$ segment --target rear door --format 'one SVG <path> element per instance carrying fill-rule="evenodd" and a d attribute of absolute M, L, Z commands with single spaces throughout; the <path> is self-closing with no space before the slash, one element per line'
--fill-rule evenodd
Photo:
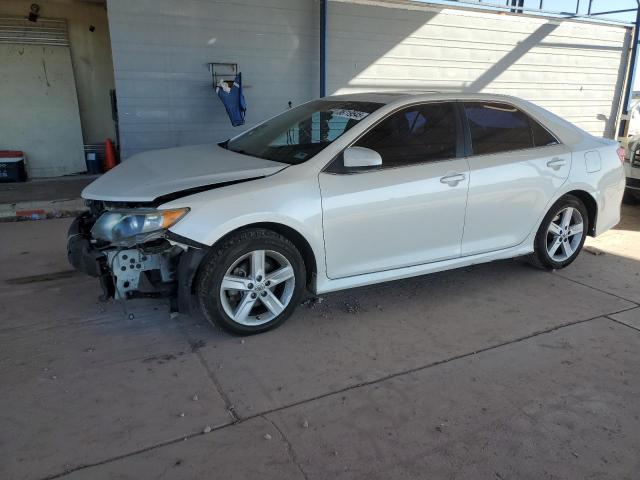
<path fill-rule="evenodd" d="M 462 156 L 461 123 L 453 103 L 434 103 L 407 107 L 391 115 L 368 131 L 355 145 L 377 151 L 382 157 L 382 166 L 374 169 L 350 171 L 345 170 L 341 156 L 319 176 L 322 197 L 323 219 L 327 272 L 331 279 L 398 268 L 458 257 L 460 253 L 468 183 L 468 164 Z"/>
<path fill-rule="evenodd" d="M 462 255 L 470 255 L 507 248 L 522 243 L 537 225 L 538 220 L 556 192 L 568 177 L 571 164 L 571 152 L 538 122 L 512 105 L 495 102 L 467 102 L 463 104 L 471 145 L 471 154 L 468 158 L 470 169 L 470 178 L 467 211 L 462 246 Z"/>

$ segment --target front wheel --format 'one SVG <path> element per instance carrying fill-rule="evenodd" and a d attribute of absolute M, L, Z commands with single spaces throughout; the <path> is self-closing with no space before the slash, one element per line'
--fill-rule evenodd
<path fill-rule="evenodd" d="M 583 246 L 589 227 L 587 210 L 581 200 L 571 195 L 565 195 L 554 204 L 545 217 L 536 234 L 534 252 L 531 259 L 536 266 L 548 269 L 560 269 L 566 267 L 575 260 Z"/>
<path fill-rule="evenodd" d="M 306 278 L 304 262 L 298 250 L 289 240 L 275 232 L 264 229 L 252 229 L 239 232 L 224 240 L 221 245 L 215 246 L 204 261 L 199 273 L 197 283 L 197 295 L 201 309 L 208 320 L 234 334 L 244 335 L 260 333 L 281 325 L 291 314 L 299 301 L 304 289 Z"/>

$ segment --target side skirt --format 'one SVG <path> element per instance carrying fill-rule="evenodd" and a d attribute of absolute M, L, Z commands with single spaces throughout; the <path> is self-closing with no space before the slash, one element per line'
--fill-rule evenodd
<path fill-rule="evenodd" d="M 340 290 L 407 278 L 454 269 L 484 263 L 527 255 L 533 252 L 532 243 L 527 241 L 517 246 L 502 250 L 457 258 L 443 261 L 366 274 L 336 279 L 316 278 L 315 291 L 316 295 Z"/>

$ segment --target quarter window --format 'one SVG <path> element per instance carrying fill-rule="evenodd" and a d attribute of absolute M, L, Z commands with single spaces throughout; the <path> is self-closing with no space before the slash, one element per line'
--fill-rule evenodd
<path fill-rule="evenodd" d="M 535 146 L 538 147 L 553 145 L 558 144 L 558 142 L 556 138 L 544 128 L 544 127 L 534 120 L 530 118 L 530 122 L 532 130 L 533 140 Z"/>
<path fill-rule="evenodd" d="M 369 148 L 381 154 L 383 168 L 402 166 L 455 157 L 457 140 L 456 119 L 452 103 L 435 103 L 410 107 L 394 114 L 377 125 L 355 144 L 359 146 Z"/>

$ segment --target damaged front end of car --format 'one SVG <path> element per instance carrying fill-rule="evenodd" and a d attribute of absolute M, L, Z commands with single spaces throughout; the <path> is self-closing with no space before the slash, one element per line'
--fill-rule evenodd
<path fill-rule="evenodd" d="M 199 264 L 206 253 L 206 246 L 174 234 L 168 230 L 188 213 L 188 208 L 162 210 L 151 204 L 134 204 L 94 201 L 87 201 L 89 210 L 75 219 L 68 232 L 68 258 L 73 267 L 91 276 L 99 278 L 103 292 L 101 299 L 170 298 L 172 311 L 187 313 L 191 310 L 192 285 Z"/>

